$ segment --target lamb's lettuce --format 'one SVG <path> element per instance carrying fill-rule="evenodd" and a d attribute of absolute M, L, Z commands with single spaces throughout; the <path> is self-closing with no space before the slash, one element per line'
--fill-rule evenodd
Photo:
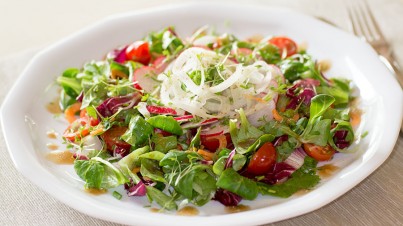
<path fill-rule="evenodd" d="M 231 138 L 234 145 L 238 153 L 242 154 L 246 153 L 252 150 L 248 148 L 255 143 L 257 139 L 263 135 L 264 134 L 262 131 L 255 127 L 251 125 L 247 119 L 243 109 L 241 109 L 237 112 L 239 112 L 241 122 L 240 123 L 240 128 L 237 127 L 237 120 L 230 120 L 229 125 Z"/>
<path fill-rule="evenodd" d="M 75 160 L 74 168 L 78 176 L 85 181 L 85 188 L 106 189 L 116 187 L 127 182 L 127 179 L 120 170 L 113 165 L 109 162 L 101 158 L 97 157 L 94 157 L 89 160 Z"/>
<path fill-rule="evenodd" d="M 133 146 L 137 147 L 143 144 L 148 140 L 151 135 L 153 131 L 153 128 L 145 119 L 138 115 L 136 115 L 131 117 L 128 130 L 121 136 L 122 139 Z"/>
<path fill-rule="evenodd" d="M 321 94 L 312 98 L 310 108 L 310 117 L 306 127 L 300 138 L 303 143 L 313 143 L 320 146 L 324 146 L 326 145 L 330 135 L 330 129 L 331 119 L 322 119 L 322 114 L 332 105 L 335 100 L 335 98 L 331 96 L 325 94 Z"/>

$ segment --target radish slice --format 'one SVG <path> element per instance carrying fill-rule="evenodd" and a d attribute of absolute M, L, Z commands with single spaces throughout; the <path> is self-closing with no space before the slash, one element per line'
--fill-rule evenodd
<path fill-rule="evenodd" d="M 209 119 L 208 119 L 204 121 L 202 121 L 201 125 L 205 125 L 210 124 L 216 122 L 218 122 L 218 119 L 216 118 L 211 118 Z"/>
<path fill-rule="evenodd" d="M 208 132 L 204 131 L 204 132 L 202 131 L 200 135 L 202 137 L 210 137 L 217 136 L 223 134 L 224 131 L 221 129 L 217 132 L 218 131 L 206 131 Z"/>
<path fill-rule="evenodd" d="M 200 136 L 207 137 L 217 136 L 223 134 L 225 129 L 226 128 L 218 123 L 216 123 L 208 126 L 203 127 L 201 131 Z"/>
<path fill-rule="evenodd" d="M 133 77 L 133 81 L 135 84 L 134 86 L 136 89 L 141 88 L 141 90 L 143 90 L 148 93 L 150 93 L 160 84 L 156 81 L 157 75 L 157 71 L 155 68 L 148 66 L 144 66 L 134 71 Z"/>
<path fill-rule="evenodd" d="M 179 122 L 188 122 L 195 117 L 192 115 L 182 115 L 184 116 L 175 117 L 174 119 Z"/>
<path fill-rule="evenodd" d="M 147 109 L 149 113 L 153 114 L 166 115 L 177 115 L 177 113 L 174 109 L 166 107 L 158 106 L 151 106 L 149 105 L 145 107 Z"/>
<path fill-rule="evenodd" d="M 157 58 L 156 58 L 154 62 L 153 63 L 154 66 L 156 71 L 156 74 L 160 74 L 161 73 L 166 69 L 169 64 L 170 63 L 166 62 L 166 58 L 165 56 L 161 56 Z"/>

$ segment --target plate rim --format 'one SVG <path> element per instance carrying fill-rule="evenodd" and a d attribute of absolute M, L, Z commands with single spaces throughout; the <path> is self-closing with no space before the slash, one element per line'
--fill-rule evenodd
<path fill-rule="evenodd" d="M 29 70 L 49 52 L 51 52 L 54 48 L 92 31 L 103 25 L 104 23 L 134 15 L 139 16 L 146 14 L 162 11 L 197 7 L 201 5 L 205 7 L 213 5 L 221 7 L 225 4 L 220 3 L 204 2 L 189 2 L 185 3 L 169 4 L 162 6 L 123 13 L 116 14 L 105 18 L 96 23 L 78 31 L 66 37 L 44 49 L 34 56 L 13 85 L 3 102 L 0 112 L 2 128 L 8 151 L 13 162 L 19 172 L 40 188 L 65 204 L 81 212 L 91 216 L 105 220 L 123 223 L 132 223 L 134 222 L 125 220 L 123 215 L 119 220 L 113 217 L 109 217 L 99 212 L 91 210 L 92 208 L 110 212 L 111 210 L 97 206 L 91 201 L 80 200 L 84 203 L 75 202 L 70 202 L 68 197 L 61 197 L 52 187 L 56 188 L 63 184 L 59 181 L 51 185 L 43 183 L 44 179 L 34 180 L 32 176 L 32 171 L 21 165 L 18 157 L 12 151 L 14 145 L 10 142 L 14 142 L 9 131 L 7 118 L 14 113 L 6 106 L 10 106 L 12 99 L 11 94 L 15 93 L 22 79 L 29 75 Z M 307 203 L 301 211 L 290 214 L 281 214 L 270 219 L 266 218 L 258 220 L 254 216 L 255 214 L 260 215 L 265 212 L 267 207 L 251 211 L 232 214 L 230 216 L 238 221 L 224 224 L 229 215 L 210 216 L 206 217 L 200 216 L 189 218 L 186 217 L 180 218 L 170 215 L 159 214 L 157 219 L 150 219 L 148 215 L 140 216 L 135 216 L 142 220 L 141 224 L 146 225 L 152 225 L 171 220 L 175 220 L 182 225 L 191 223 L 198 224 L 197 220 L 203 220 L 203 224 L 210 224 L 215 225 L 218 221 L 220 225 L 241 225 L 253 223 L 259 224 L 273 222 L 301 215 L 315 210 L 331 202 L 346 193 L 366 178 L 382 164 L 390 155 L 396 142 L 398 135 L 398 131 L 390 135 L 389 140 L 395 140 L 385 149 L 390 150 L 379 158 L 371 168 L 363 168 L 359 165 L 359 169 L 365 170 L 360 175 L 359 179 L 349 183 L 344 189 L 339 189 L 331 198 L 325 199 L 321 198 L 322 202 L 313 202 L 319 195 L 312 192 L 304 196 L 304 198 L 312 201 Z M 291 13 L 314 19 L 313 17 L 290 9 L 279 7 L 273 7 L 258 5 L 248 6 L 241 4 L 234 4 L 230 7 L 264 8 L 264 10 L 280 10 L 287 13 Z M 54 176 L 48 172 L 39 163 L 35 163 L 35 166 L 42 170 L 48 178 Z M 285 202 L 286 206 L 282 207 L 279 203 L 280 210 L 285 210 L 289 202 Z M 400 109 L 400 118 L 402 118 L 402 109 Z M 116 213 L 115 214 L 122 215 L 122 213 Z M 402 99 L 402 95 L 400 95 L 400 100 Z M 290 200 L 294 202 L 299 200 Z M 81 205 L 85 203 L 88 206 Z M 249 219 L 246 221 L 241 219 Z"/>

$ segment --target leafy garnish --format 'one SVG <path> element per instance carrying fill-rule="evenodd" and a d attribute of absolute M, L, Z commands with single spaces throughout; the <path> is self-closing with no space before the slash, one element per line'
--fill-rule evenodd
<path fill-rule="evenodd" d="M 217 183 L 217 187 L 219 187 L 232 192 L 248 200 L 252 200 L 256 198 L 258 194 L 258 188 L 256 182 L 252 181 L 252 180 L 242 176 L 239 174 L 233 169 L 229 168 L 222 172 L 222 173 L 218 179 Z"/>
<path fill-rule="evenodd" d="M 149 138 L 153 131 L 153 128 L 145 119 L 138 115 L 132 117 L 130 121 L 128 130 L 121 136 L 122 139 L 128 143 L 136 147 L 140 145 L 145 143 Z"/>
<path fill-rule="evenodd" d="M 288 180 L 283 183 L 272 185 L 265 184 L 261 182 L 257 183 L 260 193 L 264 195 L 279 196 L 277 197 L 287 198 L 289 197 L 298 191 L 304 189 L 310 189 L 319 183 L 320 179 L 318 175 L 316 175 L 316 169 L 317 161 L 310 157 L 305 157 L 304 163 L 301 168 L 296 171 L 292 174 Z"/>

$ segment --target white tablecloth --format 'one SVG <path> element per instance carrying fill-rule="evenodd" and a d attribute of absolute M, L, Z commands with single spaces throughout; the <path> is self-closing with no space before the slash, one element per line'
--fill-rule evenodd
<path fill-rule="evenodd" d="M 299 217 L 276 223 L 274 225 L 403 225 L 403 173 L 403 136 L 401 132 L 393 152 L 387 161 L 369 177 L 342 197 L 328 205 L 318 210 Z M 38 188 L 20 174 L 14 167 L 6 148 L 2 132 L 0 132 L 0 225 L 114 225 L 113 223 L 102 221 L 85 215 L 61 203 Z M 93 1 L 66 1 L 55 7 L 56 1 L 43 0 L 30 2 L 26 1 L 22 12 L 32 13 L 21 17 L 28 18 L 36 13 L 41 18 L 47 18 L 48 25 L 39 26 L 34 24 L 39 32 L 45 32 L 52 33 L 51 24 L 56 12 L 65 12 L 62 16 L 71 17 L 63 19 L 57 16 L 56 22 L 65 21 L 67 29 L 60 27 L 60 35 L 78 25 L 80 20 L 88 22 L 112 13 L 126 11 L 159 4 L 163 1 L 107 1 L 103 2 Z M 394 48 L 399 59 L 403 59 L 403 0 L 372 0 L 370 3 L 385 35 Z M 342 1 L 309 1 L 256 1 L 250 0 L 249 3 L 286 6 L 302 11 L 315 16 L 324 18 L 343 28 L 348 29 L 347 13 Z M 11 55 L 3 56 L 0 60 L 0 103 L 2 103 L 5 96 L 18 75 L 38 48 L 33 48 Z M 6 30 L 2 28 L 0 50 L 9 51 L 15 49 L 21 37 L 16 38 L 5 36 Z M 24 6 L 19 0 L 12 3 L 0 1 L 0 25 L 4 25 L 7 15 L 12 15 L 3 6 L 7 6 L 11 9 L 17 5 Z M 33 46 L 42 45 L 57 38 L 51 35 L 49 39 L 34 36 L 34 41 L 27 43 Z M 41 3 L 45 10 L 39 7 L 29 8 L 30 4 L 37 4 Z M 46 3 L 53 5 L 55 10 L 43 15 L 46 10 L 52 10 Z M 10 43 L 10 48 L 4 47 Z M 28 21 L 25 26 L 30 26 Z M 400 61 L 403 66 L 403 60 Z M 17 21 L 16 25 L 20 26 Z"/>

